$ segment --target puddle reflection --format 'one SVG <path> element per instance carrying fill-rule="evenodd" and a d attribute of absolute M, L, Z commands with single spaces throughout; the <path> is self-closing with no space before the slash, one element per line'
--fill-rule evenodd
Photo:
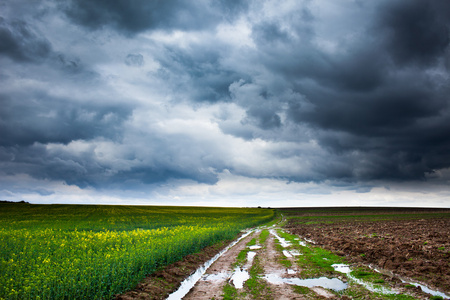
<path fill-rule="evenodd" d="M 304 255 L 301 253 L 297 250 L 291 250 L 289 251 L 291 255 L 296 256 Z"/>
<path fill-rule="evenodd" d="M 250 251 L 247 254 L 247 261 L 246 265 L 250 265 L 251 267 L 254 257 L 256 256 L 256 252 Z"/>
<path fill-rule="evenodd" d="M 290 243 L 283 238 L 278 235 L 275 230 L 270 230 L 270 233 L 276 237 L 280 243 L 282 247 L 286 248 L 292 245 L 290 244 L 292 243 Z"/>
<path fill-rule="evenodd" d="M 259 245 L 252 245 L 254 246 L 249 246 L 247 247 L 251 250 L 255 250 L 260 249 L 263 247 Z"/>
<path fill-rule="evenodd" d="M 406 283 L 411 284 L 415 286 L 419 286 L 422 290 L 424 292 L 430 294 L 434 296 L 439 296 L 443 298 L 444 299 L 450 299 L 450 295 L 446 294 L 445 293 L 430 289 L 430 288 L 422 284 L 416 282 L 409 279 L 403 278 L 399 276 L 398 276 L 400 280 L 404 283 Z M 390 271 L 382 269 L 375 268 L 371 266 L 369 266 L 369 267 L 377 272 L 382 274 L 386 274 L 390 276 L 391 276 L 395 275 Z"/>
<path fill-rule="evenodd" d="M 250 278 L 249 273 L 248 274 L 247 270 L 241 269 L 238 267 L 237 267 L 230 280 L 233 284 L 235 288 L 243 288 L 243 284 Z"/>
<path fill-rule="evenodd" d="M 289 251 L 285 250 L 282 251 L 284 256 L 288 258 L 289 258 L 293 257 L 291 253 Z"/>
<path fill-rule="evenodd" d="M 278 285 L 283 284 L 287 284 L 307 287 L 309 288 L 319 286 L 327 289 L 331 289 L 335 291 L 339 291 L 343 290 L 347 288 L 347 284 L 336 278 L 332 278 L 332 279 L 324 277 L 308 279 L 290 278 L 283 278 L 276 274 L 270 274 L 263 276 L 269 283 Z"/>
<path fill-rule="evenodd" d="M 231 275 L 229 272 L 223 271 L 222 272 L 214 274 L 207 274 L 201 277 L 201 280 L 204 281 L 222 281 L 227 280 L 230 276 Z"/>

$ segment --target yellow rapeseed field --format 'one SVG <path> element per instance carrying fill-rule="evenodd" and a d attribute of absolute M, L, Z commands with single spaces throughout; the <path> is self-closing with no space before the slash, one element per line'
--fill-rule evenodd
<path fill-rule="evenodd" d="M 220 241 L 233 239 L 242 229 L 267 222 L 273 218 L 273 211 L 268 209 L 212 208 L 184 207 L 116 206 L 60 205 L 37 205 L 0 203 L 0 299 L 109 299 L 114 295 L 134 286 L 146 275 L 189 254 Z"/>

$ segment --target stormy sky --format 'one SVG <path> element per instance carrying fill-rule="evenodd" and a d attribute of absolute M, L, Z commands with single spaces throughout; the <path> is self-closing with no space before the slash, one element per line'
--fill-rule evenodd
<path fill-rule="evenodd" d="M 329 1 L 215 0 L 134 0 L 78 0 L 56 1 L 0 0 L 0 200 L 27 200 L 34 203 L 101 203 L 244 206 L 318 206 L 357 205 L 450 207 L 450 1 L 432 0 Z"/>

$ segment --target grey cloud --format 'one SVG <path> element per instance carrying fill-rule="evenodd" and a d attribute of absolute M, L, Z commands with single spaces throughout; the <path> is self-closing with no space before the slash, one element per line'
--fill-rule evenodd
<path fill-rule="evenodd" d="M 450 9 L 445 1 L 383 1 L 373 5 L 362 2 L 348 2 L 337 10 L 346 24 L 331 24 L 329 20 L 316 16 L 310 0 L 297 3 L 283 15 L 265 14 L 258 2 L 236 1 L 100 1 L 73 0 L 52 6 L 47 12 L 53 24 L 67 22 L 61 29 L 45 32 L 46 36 L 39 31 L 48 24 L 45 18 L 38 18 L 29 11 L 22 21 L 0 21 L 0 52 L 4 67 L 0 72 L 3 82 L 0 98 L 0 161 L 3 169 L 15 174 L 27 174 L 39 179 L 60 180 L 83 187 L 92 186 L 100 189 L 109 186 L 124 188 L 180 180 L 190 180 L 210 184 L 218 182 L 217 174 L 226 169 L 235 174 L 251 177 L 271 177 L 294 181 L 318 181 L 353 186 L 362 181 L 360 192 L 369 191 L 371 180 L 422 180 L 434 172 L 450 167 L 450 147 L 449 66 L 449 31 Z M 220 110 L 219 104 L 229 108 L 229 113 L 211 117 L 211 126 L 218 126 L 225 135 L 233 135 L 251 144 L 253 138 L 268 141 L 255 160 L 274 162 L 269 166 L 236 163 L 231 157 L 232 153 L 217 138 L 198 140 L 191 133 L 158 133 L 158 125 L 140 120 L 157 116 L 163 125 L 167 118 L 182 119 L 186 116 L 169 106 L 184 105 L 205 108 L 202 114 Z M 230 24 L 241 16 L 243 24 L 250 26 L 253 45 L 225 42 L 216 30 L 221 21 Z M 180 44 L 152 41 L 152 35 L 136 35 L 148 30 L 181 31 Z M 115 148 L 127 148 L 124 152 L 113 152 L 108 159 L 99 156 L 95 145 L 101 141 L 110 143 Z M 88 145 L 82 152 L 70 151 L 70 143 L 75 141 Z M 149 114 L 135 118 L 141 109 Z M 125 39 L 130 45 L 119 47 Z M 71 98 L 72 88 L 78 94 Z M 89 36 L 80 42 L 81 35 Z"/>
<path fill-rule="evenodd" d="M 144 58 L 142 54 L 128 54 L 125 59 L 125 64 L 129 66 L 132 66 L 139 67 L 144 65 Z"/>
<path fill-rule="evenodd" d="M 250 120 L 254 119 L 256 121 L 256 125 L 261 128 L 266 130 L 275 128 L 281 126 L 281 120 L 278 114 L 271 110 L 267 109 L 263 107 L 259 108 L 255 107 L 251 107 L 248 111 L 247 109 L 247 115 Z"/>
<path fill-rule="evenodd" d="M 358 180 L 368 180 L 388 178 L 401 180 L 422 179 L 433 170 L 449 167 L 449 149 L 446 141 L 450 136 L 446 133 L 449 101 L 448 96 L 450 88 L 447 77 L 432 76 L 427 71 L 445 58 L 449 40 L 449 19 L 442 17 L 446 12 L 437 11 L 438 2 L 411 1 L 406 3 L 401 1 L 387 1 L 371 14 L 359 39 L 339 44 L 340 48 L 334 53 L 326 53 L 314 43 L 314 22 L 289 23 L 291 32 L 299 33 L 293 36 L 286 29 L 286 24 L 260 24 L 253 27 L 253 36 L 259 51 L 259 58 L 269 71 L 282 76 L 295 92 L 304 96 L 303 98 L 291 99 L 286 102 L 288 120 L 311 128 L 317 132 L 316 138 L 322 146 L 329 151 L 329 156 L 346 162 L 339 167 L 331 167 L 325 162 L 326 168 L 316 168 L 317 173 L 325 177 Z M 264 100 L 252 103 L 248 111 L 264 110 Z M 433 120 L 433 126 L 423 127 L 427 120 Z M 397 65 L 404 67 L 407 71 L 398 70 Z M 359 153 L 353 158 L 350 153 Z M 278 101 L 285 102 L 281 96 Z M 261 122 L 260 127 L 266 126 Z"/>
<path fill-rule="evenodd" d="M 104 27 L 110 27 L 128 34 L 133 34 L 151 29 L 157 29 L 170 30 L 174 29 L 193 30 L 208 28 L 228 19 L 232 19 L 247 7 L 246 1 L 221 1 L 213 0 L 205 2 L 174 0 L 159 0 L 151 1 L 141 0 L 130 2 L 125 0 L 113 1 L 102 0 L 93 2 L 88 0 L 72 0 L 64 9 L 68 17 L 75 22 L 90 29 L 100 29 Z"/>
<path fill-rule="evenodd" d="M 28 174 L 34 178 L 45 180 L 53 180 L 62 181 L 71 185 L 76 185 L 82 188 L 91 187 L 99 188 L 116 187 L 122 189 L 132 189 L 143 184 L 163 183 L 175 179 L 193 180 L 199 182 L 213 184 L 218 180 L 216 172 L 210 167 L 216 165 L 220 167 L 220 162 L 205 162 L 203 157 L 206 149 L 198 149 L 198 145 L 194 144 L 190 148 L 184 138 L 180 137 L 176 140 L 168 139 L 157 134 L 147 134 L 146 138 L 151 139 L 151 143 L 142 143 L 138 140 L 127 139 L 126 151 L 116 153 L 112 160 L 103 158 L 103 151 L 110 151 L 104 148 L 98 148 L 98 144 L 110 140 L 98 138 L 89 142 L 79 140 L 83 147 L 71 146 L 65 146 L 57 143 L 50 146 L 37 142 L 30 145 L 18 145 L 7 147 L 0 147 L 0 162 L 1 170 L 9 170 L 8 175 L 23 174 Z M 123 144 L 108 144 L 123 149 Z M 179 155 L 182 147 L 184 155 Z"/>
<path fill-rule="evenodd" d="M 0 17 L 0 54 L 7 56 L 14 60 L 19 61 L 39 62 L 48 57 L 52 50 L 50 42 L 35 30 L 25 21 L 19 20 L 8 22 L 4 19 Z"/>
<path fill-rule="evenodd" d="M 385 42 L 387 49 L 397 63 L 401 65 L 407 65 L 411 63 L 416 63 L 424 65 L 436 63 L 436 60 L 443 55 L 450 42 L 449 14 L 450 6 L 447 1 L 426 1 L 414 0 L 412 1 L 390 1 L 381 6 L 377 22 L 374 30 L 383 32 L 386 36 Z"/>
<path fill-rule="evenodd" d="M 190 99 L 195 102 L 206 102 L 229 101 L 229 86 L 234 82 L 246 76 L 222 65 L 221 60 L 227 49 L 220 48 L 209 45 L 206 48 L 203 44 L 197 45 L 193 44 L 189 49 L 180 49 L 173 47 L 166 47 L 163 56 L 159 57 L 158 60 L 162 67 L 159 71 L 159 76 L 163 78 L 168 82 L 173 84 L 173 90 L 182 93 L 182 97 L 186 99 L 186 94 L 190 95 Z"/>
<path fill-rule="evenodd" d="M 9 95 L 0 94 L 1 109 L 0 114 L 0 146 L 27 146 L 37 142 L 42 144 L 51 143 L 62 143 L 66 144 L 74 140 L 83 139 L 90 139 L 101 136 L 111 138 L 119 138 L 121 132 L 120 128 L 121 124 L 131 114 L 131 107 L 123 105 L 99 105 L 94 102 L 81 104 L 61 99 L 56 99 L 42 92 L 28 93 L 23 92 Z"/>

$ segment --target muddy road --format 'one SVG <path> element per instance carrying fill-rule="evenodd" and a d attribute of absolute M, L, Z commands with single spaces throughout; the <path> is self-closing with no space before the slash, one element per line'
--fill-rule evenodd
<path fill-rule="evenodd" d="M 313 240 L 315 236 L 301 233 L 291 234 L 278 223 L 277 226 L 265 227 L 251 230 L 237 243 L 228 249 L 217 258 L 212 255 L 224 249 L 226 245 L 211 250 L 208 255 L 191 256 L 152 275 L 139 285 L 136 290 L 120 295 L 115 299 L 258 299 L 430 299 L 432 295 L 423 291 L 426 287 L 418 288 L 415 283 L 405 282 L 395 274 L 374 269 L 360 260 L 349 260 L 339 251 L 318 246 Z M 194 271 L 200 270 L 202 265 L 212 257 L 215 261 L 188 287 L 179 288 L 181 281 Z M 449 295 L 435 291 L 431 291 L 436 296 L 442 296 L 445 300 Z"/>
<path fill-rule="evenodd" d="M 297 271 L 293 269 L 289 269 L 277 262 L 282 256 L 275 248 L 275 231 L 271 230 L 265 240 L 260 239 L 262 230 L 254 231 L 254 232 L 215 262 L 207 272 L 183 299 L 220 299 L 223 297 L 228 297 L 238 299 L 253 299 L 253 297 L 263 299 L 303 299 L 300 295 L 296 293 L 290 288 L 281 283 L 271 283 L 261 277 L 269 275 L 274 275 L 281 278 L 294 278 Z M 257 277 L 251 270 L 255 263 L 259 270 L 256 271 Z M 255 277 L 250 285 L 246 283 L 251 279 L 251 276 Z M 253 281 L 260 281 L 258 284 Z M 239 257 L 246 258 L 240 260 Z M 262 245 L 259 241 L 263 241 Z"/>
<path fill-rule="evenodd" d="M 279 227 L 258 229 L 244 239 L 230 251 L 226 253 L 212 265 L 183 299 L 429 299 L 432 295 L 425 292 L 408 282 L 404 282 L 392 274 L 384 274 L 373 270 L 361 263 L 349 265 L 345 259 L 300 238 L 296 235 L 289 234 L 283 229 Z M 432 290 L 435 295 L 441 295 L 446 299 L 446 295 Z"/>

